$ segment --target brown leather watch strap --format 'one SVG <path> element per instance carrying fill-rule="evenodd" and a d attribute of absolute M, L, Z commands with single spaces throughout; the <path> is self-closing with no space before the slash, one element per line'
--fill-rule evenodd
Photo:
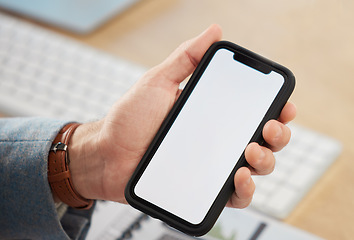
<path fill-rule="evenodd" d="M 71 175 L 69 169 L 68 145 L 72 134 L 80 124 L 78 123 L 70 123 L 61 129 L 61 130 L 53 142 L 53 144 L 49 153 L 48 162 L 48 180 L 52 190 L 55 195 L 63 202 L 72 207 L 80 209 L 88 209 L 93 205 L 93 200 L 90 200 L 83 197 L 75 190 L 71 179 Z"/>

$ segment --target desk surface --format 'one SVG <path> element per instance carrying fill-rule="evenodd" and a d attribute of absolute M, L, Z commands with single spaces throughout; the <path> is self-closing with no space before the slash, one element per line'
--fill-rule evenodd
<path fill-rule="evenodd" d="M 315 186 L 285 222 L 328 239 L 353 239 L 354 231 L 354 154 L 353 140 L 354 130 L 352 125 L 354 121 L 354 84 L 352 80 L 354 71 L 354 43 L 354 2 L 346 0 L 339 1 L 331 0 L 264 1 L 260 0 L 251 1 L 175 0 L 145 0 L 131 8 L 122 15 L 115 17 L 102 27 L 90 35 L 79 36 L 56 29 L 56 31 L 114 55 L 120 56 L 148 67 L 158 64 L 183 41 L 195 36 L 212 23 L 219 23 L 223 29 L 225 39 L 232 41 L 261 54 L 288 67 L 295 73 L 297 80 L 296 89 L 291 99 L 298 107 L 298 115 L 295 122 L 334 137 L 343 143 L 343 151 L 340 157 Z"/>

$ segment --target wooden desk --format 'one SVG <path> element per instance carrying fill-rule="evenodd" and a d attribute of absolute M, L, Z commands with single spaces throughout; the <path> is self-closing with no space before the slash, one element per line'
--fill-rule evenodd
<path fill-rule="evenodd" d="M 227 0 L 223 1 L 203 0 L 145 0 L 123 14 L 113 19 L 97 31 L 87 36 L 78 36 L 58 30 L 57 31 L 109 53 L 128 59 L 140 64 L 150 67 L 160 62 L 183 41 L 197 35 L 212 23 L 219 23 L 224 31 L 224 38 L 257 52 L 290 68 L 297 76 L 297 87 L 291 100 L 298 106 L 298 116 L 295 122 L 339 139 L 343 144 L 343 151 L 340 157 L 285 222 L 328 239 L 354 239 L 354 138 L 354 83 L 353 79 L 354 67 L 354 2 L 329 0 L 265 1 L 261 0 L 245 1 Z"/>

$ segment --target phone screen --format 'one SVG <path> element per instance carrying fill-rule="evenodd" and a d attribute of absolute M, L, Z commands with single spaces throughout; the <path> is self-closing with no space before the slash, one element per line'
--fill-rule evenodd
<path fill-rule="evenodd" d="M 215 53 L 182 109 L 138 181 L 134 189 L 134 194 L 143 199 L 193 224 L 201 223 L 206 215 L 253 135 L 285 81 L 283 76 L 275 71 L 265 74 L 234 59 L 235 52 L 222 48 Z"/>

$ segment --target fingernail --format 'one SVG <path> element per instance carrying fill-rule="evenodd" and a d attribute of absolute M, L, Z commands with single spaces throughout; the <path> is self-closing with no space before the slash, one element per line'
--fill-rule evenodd
<path fill-rule="evenodd" d="M 251 182 L 251 176 L 249 176 L 247 180 L 245 182 L 248 186 Z"/>
<path fill-rule="evenodd" d="M 274 138 L 277 139 L 281 137 L 282 133 L 282 128 L 278 125 L 276 125 L 275 130 L 275 134 Z"/>
<path fill-rule="evenodd" d="M 259 146 L 259 159 L 262 160 L 264 159 L 266 154 L 265 153 L 261 146 Z"/>

